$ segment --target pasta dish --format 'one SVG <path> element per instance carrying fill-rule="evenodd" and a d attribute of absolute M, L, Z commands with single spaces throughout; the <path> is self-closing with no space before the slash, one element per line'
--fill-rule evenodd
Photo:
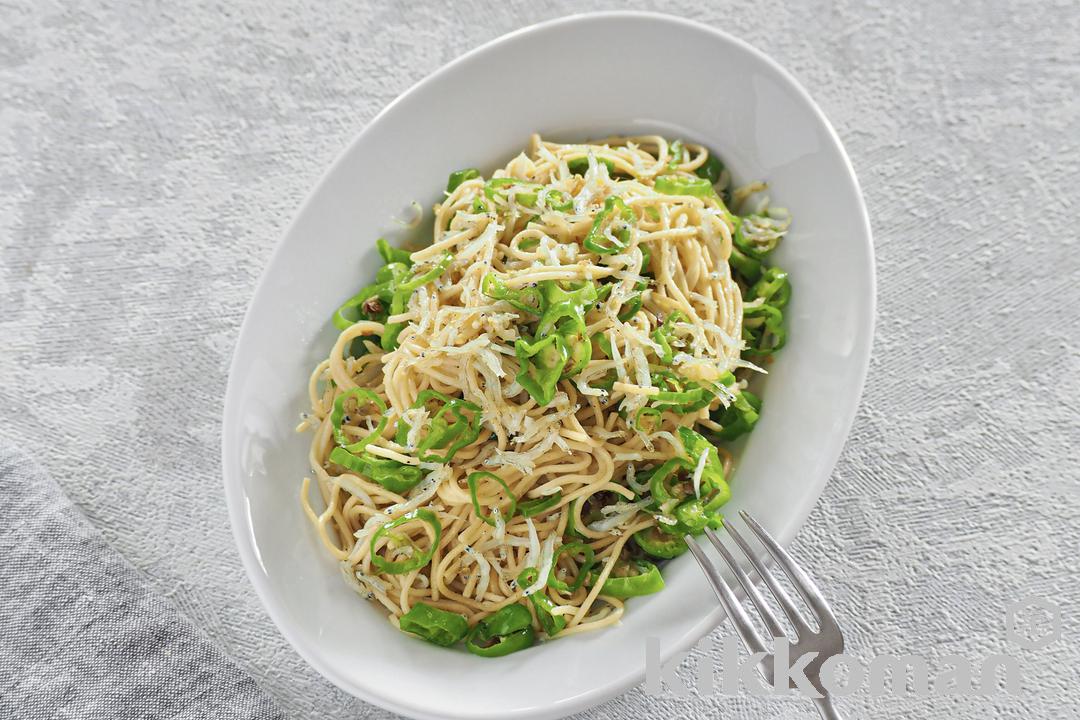
<path fill-rule="evenodd" d="M 754 428 L 763 404 L 747 386 L 785 343 L 783 314 L 792 292 L 786 274 L 768 260 L 790 223 L 786 210 L 770 207 L 763 182 L 735 188 L 722 162 L 701 145 L 654 136 L 614 137 L 588 144 L 555 144 L 534 134 L 527 150 L 485 178 L 476 168 L 454 172 L 434 213 L 431 242 L 410 251 L 377 242 L 384 263 L 373 280 L 333 313 L 337 341 L 309 378 L 310 409 L 298 428 L 312 433 L 309 477 L 303 481 L 301 503 L 326 549 L 354 591 L 383 607 L 399 629 L 442 646 L 458 644 L 481 656 L 501 656 L 549 639 L 617 624 L 627 599 L 663 589 L 662 564 L 687 550 L 684 537 L 719 525 L 733 470 L 729 443 Z"/>

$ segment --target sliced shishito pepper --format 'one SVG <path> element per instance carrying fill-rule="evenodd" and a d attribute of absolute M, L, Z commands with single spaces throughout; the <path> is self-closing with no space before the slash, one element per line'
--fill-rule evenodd
<path fill-rule="evenodd" d="M 400 263 L 408 267 L 412 266 L 411 254 L 408 251 L 392 247 L 384 238 L 379 238 L 376 242 L 377 249 L 384 262 L 388 264 Z"/>
<path fill-rule="evenodd" d="M 486 471 L 478 471 L 470 474 L 466 480 L 470 491 L 471 500 L 476 516 L 488 525 L 495 526 L 496 522 L 494 518 L 483 511 L 478 495 L 479 491 L 479 483 L 485 480 L 490 480 L 501 486 L 508 500 L 508 507 L 504 510 L 500 509 L 500 513 L 505 521 L 509 521 L 517 511 L 517 500 L 505 481 L 493 473 Z"/>
<path fill-rule="evenodd" d="M 450 174 L 446 188 L 447 194 L 451 193 L 455 190 L 463 183 L 469 180 L 480 177 L 480 171 L 475 168 L 467 168 L 462 170 L 456 171 Z"/>
<path fill-rule="evenodd" d="M 668 460 L 652 471 L 648 477 L 651 496 L 657 508 L 670 500 L 680 500 L 689 495 L 689 488 L 679 488 L 681 471 L 693 470 L 689 460 L 680 457 L 676 457 Z"/>
<path fill-rule="evenodd" d="M 761 276 L 762 268 L 762 263 L 757 259 L 746 254 L 733 244 L 729 258 L 729 263 L 737 276 L 741 276 L 744 282 L 749 283 L 753 283 Z"/>
<path fill-rule="evenodd" d="M 746 352 L 761 355 L 770 355 L 781 349 L 786 344 L 786 330 L 782 327 L 783 315 L 780 310 L 770 304 L 763 304 L 753 307 L 744 307 L 744 313 L 743 338 L 747 345 Z"/>
<path fill-rule="evenodd" d="M 551 638 L 566 627 L 567 622 L 565 617 L 554 615 L 553 611 L 555 606 L 549 597 L 541 591 L 530 594 L 529 599 L 544 632 Z M 527 588 L 533 585 L 539 579 L 539 571 L 535 568 L 530 567 L 523 570 L 517 578 L 518 587 Z"/>
<path fill-rule="evenodd" d="M 714 185 L 719 181 L 725 168 L 723 162 L 714 154 L 710 153 L 704 163 L 695 170 L 695 174 L 702 178 L 706 179 L 710 184 Z"/>
<path fill-rule="evenodd" d="M 477 405 L 459 398 L 452 398 L 442 393 L 428 389 L 419 393 L 417 400 L 411 407 L 414 409 L 424 407 L 437 400 L 441 404 L 431 419 L 427 434 L 417 443 L 418 459 L 423 462 L 449 463 L 457 452 L 475 441 L 479 436 L 481 425 L 481 410 Z M 452 416 L 452 421 L 447 421 L 447 416 Z M 441 451 L 441 455 L 432 451 Z"/>
<path fill-rule="evenodd" d="M 577 591 L 584 583 L 595 563 L 595 552 L 592 547 L 584 543 L 572 542 L 560 546 L 553 555 L 552 568 L 546 585 L 566 595 L 570 595 Z M 581 555 L 583 559 L 579 562 L 577 574 L 572 582 L 567 582 L 557 577 L 558 559 L 565 554 L 571 556 Z"/>
<path fill-rule="evenodd" d="M 515 351 L 519 364 L 519 371 L 516 379 L 541 407 L 551 402 L 559 379 L 577 374 L 586 367 L 592 355 L 592 343 L 586 332 L 584 317 L 587 307 L 597 300 L 597 289 L 593 282 L 562 283 L 551 280 L 542 281 L 534 286 L 516 290 L 509 288 L 493 274 L 488 274 L 482 282 L 482 291 L 490 297 L 508 302 L 514 308 L 538 317 L 533 341 L 522 337 L 515 342 Z"/>
<path fill-rule="evenodd" d="M 597 292 L 595 284 L 590 281 L 568 284 L 567 288 L 554 281 L 542 281 L 539 285 L 542 313 L 537 324 L 535 337 L 542 338 L 554 331 L 561 339 L 568 355 L 569 366 L 563 369 L 562 377 L 570 377 L 579 373 L 588 365 L 592 354 L 592 343 L 587 334 L 584 318 L 586 309 L 597 300 Z"/>
<path fill-rule="evenodd" d="M 761 298 L 769 305 L 781 310 L 789 303 L 791 294 L 791 288 L 787 272 L 776 266 L 766 268 L 759 280 L 750 288 L 749 295 L 751 299 Z"/>
<path fill-rule="evenodd" d="M 597 301 L 597 290 L 595 284 L 590 281 L 572 284 L 565 288 L 555 281 L 548 280 L 538 283 L 542 310 L 537 327 L 537 335 L 542 337 L 551 331 L 559 320 L 565 317 L 583 317 L 585 308 Z"/>
<path fill-rule="evenodd" d="M 667 522 L 662 522 L 634 539 L 647 553 L 660 557 L 668 557 L 667 552 L 682 551 L 677 542 L 670 545 L 661 541 L 661 535 L 680 537 L 686 534 L 700 534 L 706 526 L 716 528 L 722 526 L 722 518 L 716 511 L 730 499 L 730 489 L 724 477 L 722 464 L 715 446 L 703 436 L 688 427 L 679 427 L 678 433 L 685 450 L 686 456 L 672 458 L 657 467 L 642 471 L 637 475 L 640 482 L 648 481 L 652 500 L 651 508 L 673 515 Z M 705 457 L 698 487 L 694 488 L 692 477 L 700 462 L 703 453 Z"/>
<path fill-rule="evenodd" d="M 569 353 L 562 335 L 552 334 L 532 343 L 519 339 L 515 341 L 515 351 L 519 364 L 519 371 L 515 379 L 540 406 L 545 406 L 553 400 L 557 384 L 562 375 L 569 357 Z"/>
<path fill-rule="evenodd" d="M 358 453 L 363 451 L 366 446 L 381 435 L 387 424 L 387 407 L 384 401 L 374 392 L 365 388 L 354 388 L 339 395 L 335 400 L 330 418 L 333 429 L 334 438 L 338 445 L 351 453 Z M 375 429 L 356 442 L 349 443 L 342 428 L 345 415 L 345 402 L 350 399 L 355 399 L 358 409 L 366 403 L 374 404 L 379 411 L 379 419 Z"/>
<path fill-rule="evenodd" d="M 650 594 L 660 591 L 664 588 L 664 580 L 656 565 L 643 559 L 633 559 L 631 560 L 619 560 L 602 586 L 600 594 L 620 599 Z"/>
<path fill-rule="evenodd" d="M 720 460 L 716 447 L 700 434 L 688 427 L 679 427 L 678 434 L 688 455 L 687 461 L 696 468 L 702 454 L 706 453 L 706 460 L 702 470 L 700 486 L 702 506 L 701 511 L 710 525 L 716 526 L 720 524 L 715 514 L 716 510 L 730 499 L 730 488 L 724 476 L 723 464 Z M 678 516 L 678 509 L 676 509 L 676 518 L 682 520 Z M 693 517 L 688 513 L 687 518 Z"/>
<path fill-rule="evenodd" d="M 708 406 L 715 397 L 715 391 L 695 381 L 690 380 L 668 370 L 658 368 L 650 372 L 653 385 L 662 389 L 650 397 L 650 403 L 653 407 L 663 410 L 669 410 L 682 414 L 687 414 Z"/>
<path fill-rule="evenodd" d="M 399 283 L 394 286 L 389 315 L 396 315 L 404 312 L 409 299 L 414 291 L 426 284 L 435 280 L 443 275 L 453 260 L 453 255 L 446 251 L 431 268 L 424 272 L 415 275 L 408 280 Z M 386 325 L 381 340 L 381 347 L 388 352 L 397 348 L 399 335 L 404 327 L 404 323 L 392 323 Z"/>
<path fill-rule="evenodd" d="M 744 306 L 744 320 L 743 337 L 746 342 L 748 352 L 764 355 L 772 354 L 784 346 L 786 339 L 786 332 L 783 326 L 783 308 L 790 302 L 791 288 L 787 273 L 778 267 L 767 267 L 761 272 L 760 277 L 746 292 L 745 301 L 763 300 L 762 304 L 750 307 Z"/>
<path fill-rule="evenodd" d="M 535 207 L 538 195 L 543 186 L 539 184 L 511 177 L 495 178 L 488 181 L 484 188 L 484 195 L 493 201 L 498 200 L 508 203 L 511 194 L 517 204 L 524 207 Z"/>
<path fill-rule="evenodd" d="M 366 452 L 357 456 L 340 447 L 336 447 L 330 452 L 329 460 L 334 463 L 366 477 L 391 491 L 400 495 L 409 491 L 423 479 L 423 472 L 421 468 L 405 464 L 386 458 L 378 457 Z"/>
<path fill-rule="evenodd" d="M 379 571 L 391 574 L 402 574 L 416 570 L 427 565 L 431 560 L 441 540 L 442 528 L 436 515 L 428 509 L 418 508 L 392 521 L 386 523 L 379 527 L 372 537 L 370 543 L 371 562 Z M 409 523 L 415 520 L 419 520 L 427 524 L 432 529 L 432 536 L 429 548 L 424 551 L 418 551 L 413 545 L 413 554 L 403 561 L 391 561 L 376 553 L 378 542 L 393 530 Z"/>
<path fill-rule="evenodd" d="M 669 151 L 670 149 L 671 158 L 668 163 L 668 168 L 674 170 L 684 161 L 686 152 L 682 140 L 675 140 L 670 146 Z"/>
<path fill-rule="evenodd" d="M 581 175 L 583 176 L 587 171 L 589 167 L 589 160 L 587 156 L 582 156 L 568 160 L 567 163 L 568 168 L 572 174 Z M 606 158 L 597 158 L 597 162 L 606 166 L 609 175 L 613 175 L 617 171 L 614 162 Z"/>
<path fill-rule="evenodd" d="M 661 194 L 700 197 L 715 196 L 715 192 L 710 181 L 706 178 L 677 175 L 663 175 L 656 178 L 654 186 L 655 190 Z"/>
<path fill-rule="evenodd" d="M 518 503 L 517 509 L 519 514 L 527 518 L 539 515 L 549 510 L 559 504 L 562 499 L 562 493 L 559 491 L 554 494 L 533 499 Z"/>
<path fill-rule="evenodd" d="M 395 261 L 383 266 L 376 274 L 376 282 L 365 287 L 336 310 L 332 318 L 334 326 L 339 330 L 346 330 L 360 320 L 372 320 L 378 322 L 384 322 L 389 313 L 389 309 L 396 284 L 408 271 L 408 264 Z M 407 255 L 403 251 L 395 251 Z"/>
<path fill-rule="evenodd" d="M 561 212 L 569 212 L 573 210 L 574 204 L 573 198 L 567 193 L 556 189 L 551 189 L 546 194 L 543 203 L 548 208 L 554 211 Z"/>
<path fill-rule="evenodd" d="M 523 605 L 513 604 L 505 607 L 477 623 L 467 637 L 466 647 L 469 652 L 484 657 L 500 657 L 532 646 L 536 639 L 536 633 L 532 625 L 532 618 L 529 612 Z"/>
<path fill-rule="evenodd" d="M 664 322 L 652 332 L 650 336 L 661 348 L 658 356 L 662 363 L 669 366 L 673 363 L 674 355 L 671 342 L 674 335 L 674 324 L 683 320 L 684 316 L 680 311 L 676 310 L 666 317 Z"/>
<path fill-rule="evenodd" d="M 682 537 L 662 532 L 655 526 L 636 532 L 632 537 L 635 543 L 646 553 L 651 556 L 664 559 L 674 558 L 686 551 L 688 547 Z"/>
<path fill-rule="evenodd" d="M 691 463 L 696 467 L 702 454 L 706 454 L 706 460 L 702 474 L 702 488 L 721 489 L 727 491 L 727 485 L 723 472 L 723 465 L 719 458 L 716 446 L 703 436 L 689 427 L 682 426 L 678 428 L 677 432 L 687 454 L 687 461 Z"/>
<path fill-rule="evenodd" d="M 465 637 L 469 630 L 467 618 L 461 614 L 447 611 L 419 602 L 400 618 L 400 629 L 417 636 L 431 643 L 445 647 L 453 646 Z"/>
<path fill-rule="evenodd" d="M 723 428 L 715 434 L 717 439 L 724 441 L 731 441 L 742 435 L 750 432 L 758 421 L 762 405 L 762 401 L 758 396 L 747 390 L 743 390 L 727 408 L 720 408 L 712 413 L 712 419 Z"/>
<path fill-rule="evenodd" d="M 630 241 L 630 229 L 636 218 L 632 209 L 628 207 L 620 197 L 612 195 L 606 199 L 603 209 L 598 212 L 594 219 L 593 224 L 584 241 L 585 248 L 599 255 L 615 254 L 627 248 Z M 605 231 L 614 223 L 619 223 L 623 226 L 612 233 L 613 237 L 606 236 Z"/>
<path fill-rule="evenodd" d="M 565 533 L 565 535 L 578 538 L 585 539 L 585 536 L 576 529 L 576 523 L 575 519 L 576 513 L 576 508 L 580 500 L 574 499 L 568 505 L 568 518 Z"/>
<path fill-rule="evenodd" d="M 519 289 L 509 289 L 495 274 L 487 274 L 483 279 L 481 285 L 482 292 L 493 299 L 506 301 L 515 308 L 524 312 L 539 316 L 542 312 L 541 308 L 543 300 L 539 288 L 534 285 Z"/>

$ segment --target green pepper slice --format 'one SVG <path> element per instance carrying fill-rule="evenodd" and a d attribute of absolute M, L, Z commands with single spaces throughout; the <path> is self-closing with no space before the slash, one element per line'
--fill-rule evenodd
<path fill-rule="evenodd" d="M 679 476 L 682 471 L 692 469 L 689 465 L 689 461 L 683 458 L 676 457 L 666 461 L 652 472 L 649 478 L 650 492 L 653 499 L 653 504 L 657 507 L 670 500 L 681 500 L 688 495 L 689 491 L 679 486 L 680 482 Z"/>
<path fill-rule="evenodd" d="M 495 613 L 482 620 L 477 624 L 483 624 L 485 632 L 491 636 L 506 635 L 531 626 L 532 619 L 526 607 L 520 604 L 514 604 L 503 607 Z"/>
<path fill-rule="evenodd" d="M 533 343 L 529 343 L 522 339 L 515 340 L 515 353 L 519 362 L 519 371 L 515 379 L 541 407 L 548 405 L 554 397 L 557 384 L 562 375 L 570 354 L 562 335 L 553 334 Z"/>
<path fill-rule="evenodd" d="M 499 512 L 507 523 L 512 518 L 517 510 L 517 499 L 504 480 L 493 473 L 486 471 L 478 471 L 470 474 L 466 480 L 470 491 L 471 500 L 476 516 L 485 523 L 492 526 L 496 525 L 495 519 L 490 515 L 483 513 L 478 496 L 479 482 L 484 479 L 493 480 L 503 488 L 509 501 L 507 510 Z"/>
<path fill-rule="evenodd" d="M 650 432 L 659 428 L 662 418 L 662 412 L 658 408 L 646 406 L 638 409 L 634 416 L 632 425 L 633 429 L 645 432 Z M 647 428 L 642 421 L 646 418 L 652 418 L 654 423 Z"/>
<path fill-rule="evenodd" d="M 676 310 L 669 315 L 660 326 L 655 329 L 650 336 L 652 340 L 658 344 L 661 348 L 658 354 L 658 357 L 664 365 L 670 366 L 673 362 L 674 354 L 671 344 L 674 333 L 674 324 L 683 320 L 684 316 L 680 311 Z"/>
<path fill-rule="evenodd" d="M 589 280 L 572 286 L 568 290 L 555 281 L 547 280 L 538 284 L 542 310 L 535 334 L 539 337 L 545 336 L 554 328 L 558 321 L 566 317 L 584 318 L 585 308 L 597 301 L 598 294 L 595 284 Z"/>
<path fill-rule="evenodd" d="M 440 258 L 429 270 L 415 275 L 407 281 L 398 284 L 394 289 L 389 315 L 396 315 L 404 312 L 408 301 L 414 291 L 420 287 L 442 276 L 453 261 L 453 255 L 446 251 Z M 381 345 L 384 350 L 390 352 L 398 347 L 398 337 L 404 328 L 404 323 L 392 323 L 386 325 L 381 340 Z"/>
<path fill-rule="evenodd" d="M 717 448 L 706 438 L 689 427 L 680 427 L 677 431 L 687 453 L 687 462 L 696 468 L 702 453 L 706 453 L 706 462 L 702 472 L 701 481 L 702 490 L 717 491 L 721 490 L 727 495 L 729 490 L 723 472 L 723 465 L 719 458 Z"/>
<path fill-rule="evenodd" d="M 539 515 L 554 507 L 560 503 L 562 499 L 562 493 L 559 491 L 554 494 L 533 499 L 518 503 L 517 508 L 518 513 L 527 518 Z"/>
<path fill-rule="evenodd" d="M 418 508 L 402 516 L 379 527 L 372 537 L 369 546 L 372 564 L 380 571 L 390 574 L 403 574 L 423 567 L 430 562 L 441 540 L 442 528 L 435 514 L 427 509 Z M 390 561 L 376 553 L 377 543 L 389 532 L 416 519 L 418 519 L 428 524 L 433 529 L 433 535 L 430 547 L 426 550 L 401 561 Z"/>
<path fill-rule="evenodd" d="M 377 251 L 387 264 L 400 263 L 408 267 L 412 267 L 411 253 L 405 250 L 392 247 L 385 239 L 379 238 L 376 242 Z"/>
<path fill-rule="evenodd" d="M 660 591 L 664 588 L 664 580 L 656 565 L 643 559 L 635 559 L 626 561 L 621 560 L 617 562 L 612 572 L 605 581 L 599 594 L 621 599 L 650 594 Z"/>
<path fill-rule="evenodd" d="M 594 222 L 584 241 L 584 246 L 589 250 L 600 255 L 614 254 L 623 250 L 629 245 L 630 231 L 629 225 L 633 223 L 635 219 L 634 213 L 625 203 L 622 199 L 616 196 L 609 196 L 605 202 L 604 208 L 596 215 Z M 615 233 L 615 241 L 605 236 L 604 231 L 606 225 L 617 220 L 625 225 Z"/>
<path fill-rule="evenodd" d="M 704 197 L 716 194 L 709 179 L 698 177 L 688 177 L 680 175 L 663 175 L 655 179 L 654 189 L 661 194 L 698 197 Z"/>
<path fill-rule="evenodd" d="M 632 209 L 628 207 L 620 197 L 612 195 L 606 199 L 603 209 L 598 212 L 590 229 L 583 243 L 586 249 L 600 255 L 614 254 L 623 250 L 629 245 L 630 237 L 630 228 L 636 217 Z M 615 241 L 605 236 L 604 231 L 607 226 L 616 221 L 620 221 L 624 226 L 615 233 Z"/>
<path fill-rule="evenodd" d="M 702 178 L 707 179 L 712 186 L 718 182 L 725 168 L 724 163 L 714 154 L 710 152 L 707 157 L 704 163 L 695 170 L 695 174 Z"/>
<path fill-rule="evenodd" d="M 744 316 L 743 337 L 747 344 L 746 352 L 761 355 L 770 355 L 781 349 L 786 344 L 786 332 L 782 326 L 783 318 L 782 312 L 774 306 L 767 304 L 749 308 L 744 307 Z"/>
<path fill-rule="evenodd" d="M 552 613 L 555 606 L 551 599 L 540 590 L 528 596 L 543 630 L 550 638 L 565 628 L 567 622 L 564 616 L 557 616 Z M 539 576 L 539 570 L 530 567 L 523 570 L 517 578 L 518 587 L 523 588 L 529 587 L 535 583 Z"/>
<path fill-rule="evenodd" d="M 568 212 L 574 209 L 574 202 L 572 197 L 567 193 L 560 190 L 550 190 L 546 195 L 544 203 L 549 209 L 559 212 Z"/>
<path fill-rule="evenodd" d="M 584 583 L 595 563 L 595 552 L 591 546 L 580 542 L 572 542 L 560 546 L 553 556 L 551 572 L 548 579 L 547 585 L 561 593 L 569 595 L 577 591 Z M 559 558 L 566 553 L 575 554 L 579 553 L 583 555 L 583 559 L 579 566 L 578 573 L 572 582 L 568 583 L 558 578 L 556 574 Z M 568 533 L 571 531 L 568 525 Z"/>
<path fill-rule="evenodd" d="M 617 317 L 622 322 L 629 322 L 640 310 L 642 306 L 642 295 L 638 293 L 629 298 L 620 310 Z"/>
<path fill-rule="evenodd" d="M 481 285 L 482 292 L 493 299 L 505 301 L 515 308 L 524 312 L 539 316 L 543 301 L 539 287 L 528 287 L 516 290 L 510 289 L 494 274 L 484 275 Z"/>
<path fill-rule="evenodd" d="M 512 190 L 516 202 L 520 205 L 526 207 L 535 207 L 539 190 L 543 187 L 538 184 L 510 177 L 489 179 L 484 188 L 484 194 L 491 200 L 498 198 L 505 202 L 509 202 L 509 196 Z"/>
<path fill-rule="evenodd" d="M 475 168 L 467 168 L 451 173 L 449 176 L 446 188 L 447 195 L 451 193 L 459 187 L 462 183 L 475 178 L 480 177 L 480 171 Z"/>
<path fill-rule="evenodd" d="M 714 393 L 707 388 L 694 381 L 683 378 L 665 369 L 658 369 L 651 373 L 652 382 L 656 387 L 665 388 L 650 397 L 650 402 L 653 407 L 685 414 L 698 410 L 710 404 L 714 397 Z"/>
<path fill-rule="evenodd" d="M 500 657 L 530 647 L 535 643 L 536 635 L 530 614 L 526 608 L 519 604 L 505 606 L 494 614 L 478 622 L 466 638 L 466 649 L 474 654 L 484 657 Z"/>
<path fill-rule="evenodd" d="M 567 161 L 568 168 L 572 174 L 583 176 L 587 171 L 589 167 L 589 161 L 587 156 L 582 156 L 571 159 Z M 598 162 L 603 164 L 607 167 L 609 175 L 613 175 L 616 171 L 614 162 L 606 158 L 597 158 Z"/>
<path fill-rule="evenodd" d="M 369 444 L 381 435 L 387 424 L 387 407 L 384 401 L 371 390 L 364 388 L 354 388 L 339 395 L 335 400 L 330 418 L 333 429 L 334 438 L 338 445 L 351 453 L 359 453 Z M 351 398 L 356 399 L 358 407 L 362 405 L 361 400 L 366 401 L 376 406 L 380 412 L 380 418 L 375 429 L 358 441 L 350 444 L 345 437 L 342 427 L 345 414 L 344 403 Z"/>
<path fill-rule="evenodd" d="M 761 276 L 762 264 L 759 260 L 746 254 L 736 246 L 732 245 L 731 252 L 729 259 L 729 263 L 738 276 L 741 276 L 745 283 L 753 283 Z"/>
<path fill-rule="evenodd" d="M 730 441 L 752 431 L 759 418 L 763 400 L 746 389 L 738 394 L 728 407 L 718 409 L 712 413 L 712 419 L 723 428 L 714 435 L 721 441 Z"/>
<path fill-rule="evenodd" d="M 419 602 L 400 618 L 399 624 L 402 631 L 413 634 L 431 643 L 445 647 L 453 646 L 465 637 L 469 630 L 467 618 L 461 614 L 447 611 Z"/>
<path fill-rule="evenodd" d="M 778 267 L 773 266 L 765 269 L 761 277 L 750 289 L 749 293 L 751 298 L 763 298 L 765 303 L 781 310 L 789 303 L 791 294 L 791 288 L 787 273 Z"/>
<path fill-rule="evenodd" d="M 674 170 L 684 161 L 685 153 L 684 143 L 678 139 L 671 144 L 669 149 L 671 154 L 671 158 L 667 165 L 669 169 Z"/>
<path fill-rule="evenodd" d="M 568 519 L 566 527 L 565 534 L 574 537 L 585 539 L 585 536 L 577 530 L 575 522 L 576 508 L 580 500 L 574 499 L 568 505 Z"/>
<path fill-rule="evenodd" d="M 440 400 L 442 405 L 431 419 L 429 432 L 418 442 L 418 459 L 425 462 L 449 463 L 457 451 L 474 442 L 479 436 L 481 425 L 481 410 L 476 404 L 457 398 L 452 398 L 433 390 L 428 389 L 419 393 L 417 400 L 410 408 L 414 409 L 423 407 L 432 400 Z M 454 417 L 453 422 L 448 422 L 445 417 L 448 413 Z M 439 455 L 431 450 L 441 450 L 443 454 Z M 470 411 L 471 417 L 466 415 L 464 411 Z"/>
<path fill-rule="evenodd" d="M 402 495 L 417 485 L 423 478 L 423 472 L 421 468 L 397 462 L 391 459 L 378 457 L 366 452 L 361 455 L 356 455 L 340 447 L 334 447 L 329 456 L 330 461 L 368 478 L 392 492 Z"/>
<path fill-rule="evenodd" d="M 674 513 L 675 518 L 680 526 L 680 530 L 685 530 L 684 534 L 699 535 L 709 523 L 710 517 L 705 509 L 705 505 L 701 500 L 694 498 L 685 501 L 676 506 Z"/>
<path fill-rule="evenodd" d="M 411 266 L 411 258 L 408 262 L 400 261 L 389 262 L 376 272 L 376 283 L 393 283 L 395 287 Z M 404 252 L 391 249 L 392 252 Z M 392 286 L 389 290 L 393 290 Z"/>
<path fill-rule="evenodd" d="M 681 536 L 661 532 L 659 528 L 655 526 L 635 532 L 632 537 L 633 541 L 646 553 L 651 556 L 663 559 L 669 559 L 679 556 L 689 548 Z"/>

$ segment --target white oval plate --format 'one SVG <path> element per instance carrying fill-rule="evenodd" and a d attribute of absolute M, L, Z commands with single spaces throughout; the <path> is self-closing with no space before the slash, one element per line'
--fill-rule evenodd
<path fill-rule="evenodd" d="M 739 178 L 769 180 L 776 204 L 790 208 L 795 225 L 774 259 L 790 272 L 795 295 L 788 314 L 790 341 L 773 367 L 764 392 L 764 413 L 736 468 L 730 511 L 747 508 L 784 542 L 790 540 L 818 498 L 848 434 L 867 368 L 875 303 L 872 246 L 867 216 L 852 168 L 833 130 L 803 89 L 777 64 L 736 38 L 685 20 L 655 14 L 617 13 L 575 16 L 527 28 L 472 51 L 425 79 L 386 108 L 339 157 L 304 204 L 267 266 L 240 332 L 226 395 L 223 437 L 225 490 L 238 550 L 256 591 L 280 630 L 304 658 L 334 684 L 370 702 L 415 718 L 554 718 L 582 710 L 638 683 L 643 678 L 645 638 L 654 636 L 668 655 L 692 644 L 722 619 L 712 594 L 688 555 L 668 565 L 663 593 L 631 601 L 620 627 L 574 636 L 495 660 L 442 649 L 405 636 L 347 587 L 310 528 L 297 502 L 309 437 L 293 433 L 299 412 L 307 408 L 306 379 L 336 337 L 328 320 L 338 304 L 371 277 L 379 264 L 373 242 L 380 234 L 400 243 L 408 233 L 390 220 L 416 199 L 430 209 L 451 171 L 472 165 L 490 171 L 524 148 L 534 130 L 552 139 L 580 140 L 606 134 L 657 131 L 703 143 L 717 151 Z"/>

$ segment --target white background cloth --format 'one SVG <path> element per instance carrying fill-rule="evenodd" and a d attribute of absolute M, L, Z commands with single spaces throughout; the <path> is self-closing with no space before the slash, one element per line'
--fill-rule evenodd
<path fill-rule="evenodd" d="M 117 548 L 263 685 L 287 711 L 299 718 L 387 718 L 389 714 L 351 698 L 323 681 L 285 644 L 254 597 L 234 551 L 222 497 L 219 456 L 221 405 L 236 332 L 260 271 L 293 212 L 325 167 L 377 111 L 416 81 L 467 49 L 526 24 L 585 9 L 579 1 L 417 3 L 308 0 L 134 4 L 18 1 L 4 6 L 0 30 L 0 437 L 30 450 Z M 795 74 L 834 122 L 860 176 L 874 227 L 879 279 L 879 318 L 868 384 L 852 435 L 824 496 L 793 547 L 826 587 L 847 631 L 851 651 L 867 658 L 881 652 L 960 653 L 974 660 L 1009 649 L 1004 630 L 1005 605 L 1029 592 L 1055 598 L 1064 611 L 1066 637 L 1042 652 L 1022 652 L 1025 690 L 1020 696 L 954 700 L 872 699 L 862 694 L 840 704 L 853 717 L 897 718 L 1074 717 L 1077 676 L 1077 558 L 1080 554 L 1080 471 L 1075 446 L 1080 437 L 1080 269 L 1077 222 L 1080 205 L 1080 14 L 1074 1 L 962 3 L 818 2 L 628 3 L 691 17 L 734 33 L 767 52 Z M 750 698 L 651 699 L 639 689 L 586 713 L 587 718 L 813 717 L 804 701 Z"/>

